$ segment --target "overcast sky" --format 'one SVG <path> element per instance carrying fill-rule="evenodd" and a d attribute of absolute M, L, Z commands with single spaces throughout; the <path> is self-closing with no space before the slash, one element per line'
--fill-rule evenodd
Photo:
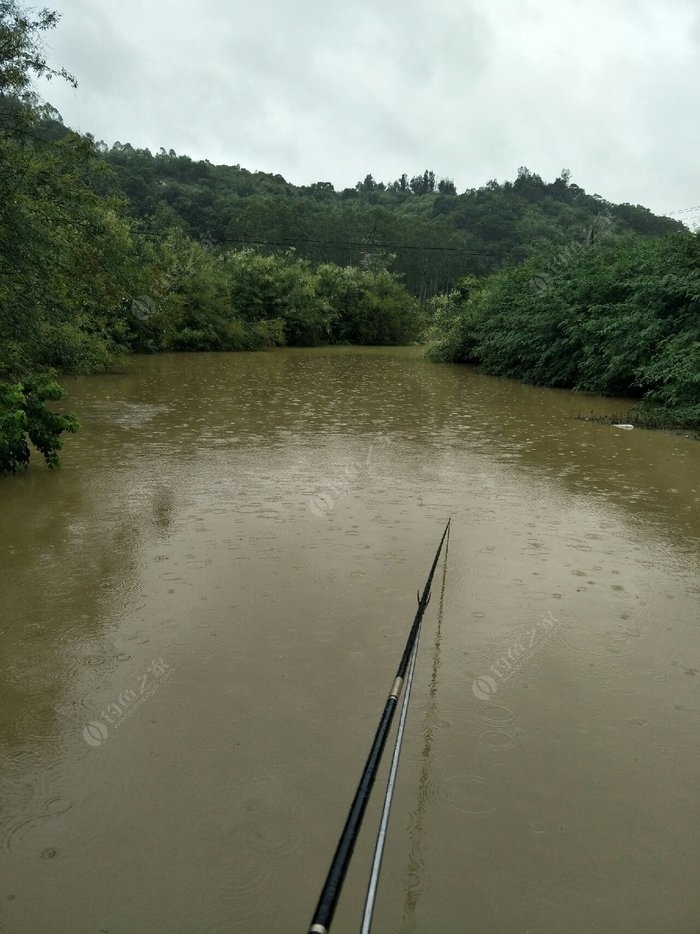
<path fill-rule="evenodd" d="M 48 39 L 49 59 L 77 76 L 77 92 L 56 79 L 41 90 L 72 126 L 111 143 L 117 140 L 156 151 L 162 146 L 197 158 L 278 173 L 297 185 L 328 180 L 341 189 L 370 173 L 384 182 L 432 168 L 438 177 L 453 177 L 459 192 L 492 179 L 514 179 L 521 164 L 552 181 L 566 166 L 577 184 L 614 202 L 642 203 L 660 214 L 700 205 L 700 5 L 697 0 L 347 0 L 149 0 L 45 0 L 63 19 Z"/>

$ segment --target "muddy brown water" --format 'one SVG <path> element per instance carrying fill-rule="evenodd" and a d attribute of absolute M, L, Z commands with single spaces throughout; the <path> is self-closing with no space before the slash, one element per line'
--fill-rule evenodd
<path fill-rule="evenodd" d="M 61 472 L 51 473 L 36 461 L 25 475 L 0 481 L 2 603 L 0 633 L 0 930 L 12 934 L 306 932 L 444 523 L 452 516 L 448 558 L 440 564 L 425 620 L 373 926 L 375 932 L 697 932 L 700 928 L 699 850 L 700 842 L 700 443 L 668 434 L 618 429 L 574 417 L 620 411 L 623 403 L 489 378 L 467 368 L 426 363 L 419 348 L 335 349 L 137 358 L 129 373 L 66 380 L 82 431 L 67 441 Z M 384 774 L 378 780 L 332 931 L 358 931 Z"/>

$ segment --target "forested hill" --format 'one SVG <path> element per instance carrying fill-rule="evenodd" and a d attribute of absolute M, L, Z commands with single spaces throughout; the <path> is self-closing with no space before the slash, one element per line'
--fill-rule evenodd
<path fill-rule="evenodd" d="M 458 194 L 451 179 L 437 179 L 432 171 L 385 184 L 368 175 L 354 187 L 336 191 L 329 181 L 298 187 L 278 175 L 250 171 L 240 166 L 217 165 L 162 150 L 157 155 L 117 142 L 112 148 L 98 147 L 116 174 L 135 216 L 162 229 L 180 225 L 189 236 L 235 250 L 249 246 L 261 251 L 295 248 L 299 256 L 318 262 L 356 265 L 370 250 L 395 255 L 392 269 L 411 292 L 423 298 L 448 290 L 461 276 L 489 274 L 504 265 L 521 261 L 544 246 L 582 240 L 600 215 L 607 216 L 621 233 L 626 230 L 654 236 L 684 229 L 680 222 L 655 215 L 645 207 L 611 203 L 573 183 L 567 170 L 550 183 L 522 166 L 513 182 L 488 181 L 484 186 Z"/>
<path fill-rule="evenodd" d="M 483 186 L 458 193 L 453 181 L 427 170 L 410 178 L 406 173 L 392 182 L 376 181 L 370 173 L 353 187 L 338 190 L 328 181 L 297 187 L 278 174 L 251 171 L 239 165 L 217 165 L 162 149 L 156 154 L 119 141 L 110 148 L 98 141 L 94 148 L 114 171 L 119 187 L 128 198 L 130 212 L 157 236 L 167 228 L 180 227 L 190 238 L 231 250 L 250 247 L 261 253 L 294 249 L 298 256 L 321 264 L 356 265 L 371 252 L 379 253 L 409 291 L 423 299 L 448 291 L 463 275 L 489 275 L 503 266 L 516 264 L 546 247 L 581 242 L 602 215 L 620 233 L 632 231 L 648 237 L 686 230 L 680 221 L 653 214 L 646 206 L 611 203 L 598 194 L 589 194 L 572 180 L 567 168 L 550 183 L 524 166 L 518 169 L 514 182 L 489 180 Z M 42 136 L 55 141 L 69 132 L 56 111 L 43 121 Z"/>

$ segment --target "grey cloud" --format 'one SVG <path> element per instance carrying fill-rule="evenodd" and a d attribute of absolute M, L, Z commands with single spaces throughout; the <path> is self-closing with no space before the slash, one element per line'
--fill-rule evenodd
<path fill-rule="evenodd" d="M 53 60 L 75 72 L 80 84 L 77 93 L 52 82 L 46 93 L 68 122 L 110 142 L 117 139 L 156 150 L 160 145 L 193 155 L 281 173 L 299 185 L 321 179 L 349 186 L 368 172 L 387 180 L 428 167 L 454 178 L 460 189 L 483 184 L 489 177 L 512 178 L 521 163 L 551 179 L 566 165 L 578 183 L 612 200 L 640 202 L 660 211 L 697 203 L 700 178 L 696 167 L 700 29 L 694 0 L 620 0 L 614 5 L 602 0 L 436 0 L 311 2 L 206 0 L 197 4 L 156 0 L 146 7 L 135 0 L 57 0 L 64 19 L 51 39 Z"/>

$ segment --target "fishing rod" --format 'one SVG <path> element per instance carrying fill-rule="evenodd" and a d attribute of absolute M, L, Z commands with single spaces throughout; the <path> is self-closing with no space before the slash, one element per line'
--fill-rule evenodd
<path fill-rule="evenodd" d="M 375 848 L 360 934 L 369 934 L 371 926 L 379 879 L 391 807 L 398 769 L 400 755 L 411 692 L 418 648 L 417 638 L 410 660 L 398 728 L 391 762 L 390 770 Z"/>
<path fill-rule="evenodd" d="M 314 913 L 308 934 L 328 934 L 347 871 L 377 772 L 411 657 L 416 643 L 422 619 L 429 600 L 432 581 L 444 542 L 449 530 L 451 520 L 448 520 L 433 561 L 423 593 L 419 597 L 418 607 L 391 690 L 389 694 L 360 780 Z"/>
<path fill-rule="evenodd" d="M 371 926 L 390 814 L 395 787 L 406 720 L 409 706 L 419 642 L 418 634 L 411 655 L 399 722 L 385 795 L 368 887 L 362 924 L 360 934 L 370 934 Z M 438 635 L 442 616 L 446 568 L 449 545 L 449 529 L 445 546 L 445 559 L 443 573 L 443 581 L 438 619 Z"/>

